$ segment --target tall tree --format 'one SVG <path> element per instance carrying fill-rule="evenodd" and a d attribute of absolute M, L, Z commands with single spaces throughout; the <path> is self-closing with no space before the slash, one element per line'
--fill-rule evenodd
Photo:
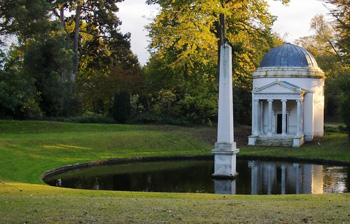
<path fill-rule="evenodd" d="M 32 40 L 39 36 L 43 36 L 45 34 L 49 34 L 49 32 L 55 29 L 56 24 L 51 22 L 51 16 L 49 12 L 52 5 L 48 1 L 44 0 L 20 0 L 16 1 L 8 0 L 4 0 L 0 2 L 0 35 L 9 34 L 13 34 L 17 36 L 19 42 L 24 42 L 28 40 Z"/>
<path fill-rule="evenodd" d="M 310 27 L 313 32 L 313 35 L 299 38 L 296 42 L 312 53 L 321 69 L 325 72 L 326 77 L 325 94 L 325 111 L 326 119 L 335 119 L 337 116 L 337 112 L 340 105 L 340 95 L 336 93 L 340 91 L 336 81 L 339 75 L 342 70 L 342 66 L 336 45 L 336 32 L 330 22 L 325 20 L 324 15 L 316 15 L 311 21 Z"/>
<path fill-rule="evenodd" d="M 335 27 L 337 34 L 337 39 L 336 46 L 339 50 L 338 51 L 341 58 L 343 62 L 347 64 L 347 67 L 350 63 L 350 6 L 348 2 L 349 1 L 341 0 L 325 0 L 323 1 L 327 4 L 332 6 L 330 7 L 329 8 L 330 14 L 333 16 L 334 20 Z"/>
<path fill-rule="evenodd" d="M 249 103 L 251 84 L 251 74 L 264 54 L 274 45 L 271 26 L 275 18 L 268 13 L 266 1 L 258 0 L 222 1 L 218 0 L 193 0 L 189 1 L 175 0 L 149 0 L 148 4 L 159 4 L 161 8 L 160 13 L 148 27 L 150 37 L 152 41 L 150 47 L 152 58 L 149 65 L 150 69 L 147 75 L 149 79 L 154 77 L 158 80 L 168 80 L 173 79 L 173 88 L 169 90 L 177 96 L 179 103 L 188 94 L 193 97 L 206 90 L 208 96 L 215 93 L 215 79 L 217 68 L 218 39 L 222 36 L 217 32 L 219 16 L 226 16 L 227 38 L 233 48 L 233 63 L 234 83 L 237 93 L 246 95 Z M 163 88 L 169 84 L 157 85 Z"/>
<path fill-rule="evenodd" d="M 36 80 L 35 84 L 40 94 L 42 107 L 48 107 L 45 102 L 59 102 L 59 96 L 64 96 L 61 101 L 66 109 L 64 115 L 71 115 L 72 106 L 78 107 L 76 97 L 82 97 L 73 91 L 78 76 L 79 86 L 92 87 L 87 92 L 91 92 L 96 85 L 91 85 L 91 80 L 100 80 L 113 74 L 113 68 L 124 74 L 139 66 L 137 59 L 130 50 L 130 34 L 120 34 L 119 27 L 121 23 L 117 16 L 118 9 L 117 5 L 121 0 L 25 0 L 14 1 L 10 0 L 0 1 L 0 34 L 12 34 L 18 37 L 20 49 L 23 53 L 22 61 L 24 65 L 23 69 Z M 112 102 L 114 93 L 109 94 Z M 60 87 L 61 92 L 57 94 Z M 110 79 L 106 78 L 106 83 Z"/>
<path fill-rule="evenodd" d="M 330 13 L 334 19 L 334 27 L 336 34 L 336 41 L 335 46 L 337 54 L 340 60 L 339 60 L 342 66 L 341 68 L 339 80 L 339 86 L 342 91 L 341 102 L 341 113 L 347 129 L 349 142 L 350 142 L 350 106 L 349 108 L 350 102 L 350 6 L 348 1 L 342 0 L 323 0 L 329 7 Z"/>
<path fill-rule="evenodd" d="M 34 98 L 39 105 L 44 115 L 48 116 L 57 115 L 61 107 L 61 102 L 62 90 L 57 78 L 57 74 L 66 66 L 67 62 L 66 58 L 70 58 L 68 52 L 62 51 L 62 38 L 56 35 L 59 29 L 56 22 L 52 20 L 50 11 L 52 6 L 48 1 L 40 0 L 26 1 L 28 0 L 13 1 L 5 0 L 0 3 L 0 9 L 2 13 L 0 14 L 1 34 L 8 34 L 17 37 L 18 46 L 11 49 L 12 55 L 16 55 L 17 65 L 17 69 L 7 69 L 9 75 L 21 75 L 24 80 L 32 80 L 33 87 L 27 89 L 35 89 L 37 97 Z M 9 61 L 14 60 L 10 55 Z M 6 84 L 11 86 L 11 82 Z"/>
<path fill-rule="evenodd" d="M 68 69 L 62 71 L 61 76 L 62 83 L 66 83 L 67 89 L 68 99 L 66 99 L 68 106 L 73 92 L 73 88 L 78 72 L 80 76 L 78 80 L 79 90 L 88 90 L 80 94 L 83 98 L 88 99 L 92 96 L 96 96 L 96 94 L 90 94 L 93 88 L 97 87 L 101 88 L 101 81 L 104 80 L 107 82 L 113 69 L 118 67 L 118 71 L 129 69 L 138 64 L 137 59 L 133 55 L 130 49 L 130 34 L 121 34 L 119 31 L 120 21 L 116 15 L 118 8 L 116 4 L 123 0 L 105 0 L 101 1 L 93 0 L 80 0 L 68 1 L 59 0 L 53 1 L 54 7 L 53 12 L 60 24 L 61 28 L 61 35 L 66 39 L 66 49 L 71 51 L 74 55 Z M 115 92 L 108 94 L 110 99 L 102 98 L 98 98 L 97 101 L 102 102 L 112 102 Z M 101 89 L 113 91 L 105 86 Z M 99 79 L 99 84 L 95 83 Z M 90 104 L 85 101 L 85 105 Z"/>
<path fill-rule="evenodd" d="M 22 64 L 19 59 L 21 58 L 20 52 L 15 49 L 10 49 L 6 56 L 1 50 L 0 53 L 0 117 L 8 118 L 13 117 L 17 119 L 22 119 L 26 117 L 40 117 L 42 112 L 39 107 L 39 97 L 36 90 L 34 86 L 34 79 L 23 72 L 22 68 Z"/>
<path fill-rule="evenodd" d="M 129 39 L 130 35 L 126 34 L 124 35 L 120 33 L 118 28 L 121 24 L 121 22 L 116 15 L 119 9 L 116 4 L 123 0 L 91 0 L 75 0 L 71 1 L 63 0 L 53 0 L 52 3 L 54 7 L 52 10 L 57 19 L 60 23 L 62 35 L 64 35 L 66 40 L 66 49 L 74 51 L 74 56 L 70 70 L 62 72 L 62 82 L 74 82 L 79 68 L 79 63 L 82 55 L 87 55 L 97 57 L 104 57 L 101 59 L 105 60 L 109 57 L 117 57 L 122 58 L 122 52 L 117 50 L 116 48 L 130 49 Z M 110 51 L 97 51 L 101 46 L 108 47 Z"/>

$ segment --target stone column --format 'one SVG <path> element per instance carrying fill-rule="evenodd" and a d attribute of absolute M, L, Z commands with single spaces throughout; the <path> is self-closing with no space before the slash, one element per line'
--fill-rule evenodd
<path fill-rule="evenodd" d="M 297 101 L 296 99 L 297 105 L 297 134 L 295 135 L 300 136 L 301 136 L 301 126 L 302 114 L 301 101 L 299 98 Z"/>
<path fill-rule="evenodd" d="M 272 119 L 273 115 L 272 112 L 273 114 L 272 107 L 273 99 L 269 99 L 267 100 L 268 102 L 268 131 L 267 135 L 271 136 L 272 134 Z"/>
<path fill-rule="evenodd" d="M 260 134 L 262 134 L 263 136 L 264 132 L 264 104 L 262 103 L 264 103 L 261 99 L 260 101 L 260 123 L 259 121 L 260 129 Z"/>
<path fill-rule="evenodd" d="M 282 101 L 282 136 L 286 136 L 286 104 L 287 100 L 285 99 L 280 100 Z"/>
<path fill-rule="evenodd" d="M 211 150 L 214 155 L 214 173 L 212 176 L 215 178 L 233 178 L 237 175 L 236 168 L 236 154 L 239 150 L 236 148 L 236 144 L 234 141 L 233 114 L 233 105 L 232 82 L 232 49 L 229 44 L 225 44 L 221 46 L 220 57 L 220 66 L 219 89 L 219 97 L 218 120 L 217 141 L 215 144 L 215 149 Z"/>
<path fill-rule="evenodd" d="M 302 96 L 301 101 L 301 135 L 304 135 L 304 100 Z"/>
<path fill-rule="evenodd" d="M 257 99 L 255 99 L 254 102 L 254 129 L 253 135 L 258 136 L 260 133 L 259 122 L 260 118 L 259 120 L 260 115 L 259 110 L 259 100 Z"/>

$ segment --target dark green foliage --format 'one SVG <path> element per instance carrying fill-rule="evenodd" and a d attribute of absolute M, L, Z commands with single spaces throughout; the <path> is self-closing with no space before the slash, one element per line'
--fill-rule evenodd
<path fill-rule="evenodd" d="M 23 46 L 25 54 L 23 60 L 23 71 L 29 76 L 33 78 L 36 89 L 40 94 L 40 107 L 45 116 L 57 116 L 60 112 L 62 108 L 62 102 L 64 94 L 64 90 L 61 81 L 60 71 L 64 69 L 65 65 L 64 54 L 61 54 L 61 50 L 62 42 L 58 39 L 47 39 L 49 40 L 37 41 Z"/>
<path fill-rule="evenodd" d="M 126 91 L 122 91 L 121 93 L 117 94 L 115 94 L 112 111 L 112 115 L 115 120 L 119 123 L 125 123 L 128 119 L 130 117 L 131 109 L 130 96 L 128 92 Z"/>
<path fill-rule="evenodd" d="M 350 73 L 344 72 L 338 79 L 338 86 L 339 86 L 341 90 L 340 105 L 340 113 L 345 124 L 346 125 L 345 130 L 348 135 L 349 140 L 350 142 Z"/>
<path fill-rule="evenodd" d="M 236 87 L 235 86 L 233 90 L 234 110 L 234 120 L 235 124 L 238 124 L 251 125 L 251 92 L 250 92 L 243 88 Z"/>
<path fill-rule="evenodd" d="M 122 89 L 133 89 L 137 80 L 139 67 L 137 59 L 130 50 L 130 33 L 122 34 L 118 28 L 121 23 L 116 14 L 120 0 L 82 1 L 20 0 L 16 1 L 4 0 L 0 2 L 0 35 L 8 35 L 17 40 L 17 46 L 12 49 L 16 56 L 9 56 L 6 70 L 3 62 L 1 66 L 0 101 L 1 107 L 0 116 L 19 117 L 23 118 L 43 116 L 47 117 L 66 116 L 72 117 L 80 115 L 85 111 L 95 111 L 105 115 L 109 113 L 108 109 L 112 107 L 114 92 L 118 92 Z"/>
<path fill-rule="evenodd" d="M 334 117 L 336 118 L 339 114 L 339 110 L 341 98 L 341 94 L 339 94 L 339 90 L 338 83 L 337 79 L 333 78 L 328 78 L 330 79 L 326 79 L 325 86 L 325 115 L 330 118 Z"/>
<path fill-rule="evenodd" d="M 64 97 L 63 100 L 62 109 L 59 115 L 62 116 L 70 117 L 79 116 L 82 112 L 81 106 L 81 102 L 78 98 L 74 97 L 70 96 L 72 97 Z"/>
<path fill-rule="evenodd" d="M 50 21 L 50 14 L 48 13 L 51 9 L 52 6 L 49 1 L 43 0 L 19 0 L 15 1 L 9 0 L 2 0 L 0 3 L 0 34 L 15 34 L 18 38 L 19 41 L 23 43 L 27 40 L 36 38 L 39 36 L 47 35 L 53 30 L 57 30 L 58 26 Z"/>
<path fill-rule="evenodd" d="M 16 50 L 11 50 L 8 55 L 2 54 L 1 60 L 0 81 L 0 118 L 10 118 L 23 119 L 27 117 L 41 117 L 41 110 L 39 107 L 39 96 L 34 85 L 34 79 L 23 72 L 21 65 L 19 61 L 20 56 Z"/>
<path fill-rule="evenodd" d="M 98 114 L 91 112 L 86 112 L 80 116 L 78 116 L 68 117 L 70 116 L 60 117 L 45 118 L 42 120 L 55 121 L 65 122 L 80 123 L 97 123 L 112 124 L 116 122 L 112 119 L 112 118 L 104 116 L 105 115 Z"/>
<path fill-rule="evenodd" d="M 165 114 L 159 114 L 152 112 L 150 112 L 148 111 L 138 115 L 131 120 L 130 121 L 131 123 L 146 124 L 169 124 L 173 125 L 190 126 L 194 124 L 194 122 L 181 117 L 176 117 Z"/>
<path fill-rule="evenodd" d="M 341 112 L 343 120 L 346 125 L 346 131 L 348 135 L 349 141 L 350 141 L 350 108 L 350 94 L 345 94 L 342 99 L 341 108 Z"/>
<path fill-rule="evenodd" d="M 350 6 L 348 1 L 340 0 L 324 0 L 325 3 L 331 4 L 331 7 L 329 7 L 330 13 L 335 19 L 332 25 L 336 31 L 335 35 L 335 39 L 334 48 L 336 52 L 339 63 L 341 65 L 337 72 L 339 73 L 336 78 L 338 87 L 341 91 L 341 94 L 338 93 L 340 104 L 340 113 L 346 126 L 346 130 L 348 134 L 349 141 L 350 143 Z"/>

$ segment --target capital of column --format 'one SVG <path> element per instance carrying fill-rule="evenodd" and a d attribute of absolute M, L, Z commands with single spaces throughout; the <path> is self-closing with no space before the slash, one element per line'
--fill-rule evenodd
<path fill-rule="evenodd" d="M 273 102 L 273 99 L 267 99 L 268 102 Z"/>
<path fill-rule="evenodd" d="M 281 99 L 281 102 L 287 102 L 287 99 Z"/>

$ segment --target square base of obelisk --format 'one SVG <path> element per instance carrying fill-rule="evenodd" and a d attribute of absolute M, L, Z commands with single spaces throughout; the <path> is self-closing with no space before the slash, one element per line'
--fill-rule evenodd
<path fill-rule="evenodd" d="M 235 148 L 235 142 L 234 144 L 226 143 L 216 143 L 216 149 L 212 150 L 212 152 L 214 155 L 214 172 L 212 175 L 213 178 L 218 179 L 234 179 L 238 174 L 236 171 L 236 155 L 239 151 L 240 150 Z"/>

